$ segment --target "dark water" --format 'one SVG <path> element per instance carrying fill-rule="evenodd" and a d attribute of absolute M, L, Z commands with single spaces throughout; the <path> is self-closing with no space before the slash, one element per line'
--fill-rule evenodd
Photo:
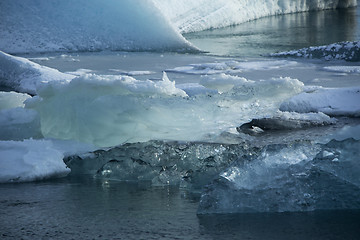
<path fill-rule="evenodd" d="M 131 183 L 97 180 L 90 178 L 67 178 L 41 182 L 18 184 L 0 184 L 0 239 L 360 239 L 360 211 L 330 211 L 302 213 L 242 214 L 214 215 L 196 215 L 198 200 L 198 195 L 189 193 L 176 187 L 152 187 L 146 183 Z"/>
<path fill-rule="evenodd" d="M 349 9 L 329 10 L 323 11 L 299 13 L 267 17 L 235 26 L 225 28 L 193 33 L 184 35 L 187 39 L 201 49 L 215 55 L 221 55 L 247 57 L 259 56 L 281 51 L 294 50 L 311 46 L 320 46 L 342 41 L 351 41 L 360 40 L 360 8 L 351 8 Z"/>

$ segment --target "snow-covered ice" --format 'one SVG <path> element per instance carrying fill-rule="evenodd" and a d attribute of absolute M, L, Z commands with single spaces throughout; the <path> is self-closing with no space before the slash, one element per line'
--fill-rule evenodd
<path fill-rule="evenodd" d="M 65 156 L 83 152 L 90 151 L 94 149 L 92 146 L 73 142 L 59 141 L 43 139 L 38 140 L 28 139 L 29 140 L 17 141 L 0 141 L 0 163 L 1 167 L 0 176 L 0 182 L 19 182 L 39 180 L 46 178 L 57 177 L 66 175 L 71 171 L 66 166 L 63 160 Z"/>
<path fill-rule="evenodd" d="M 168 69 L 167 72 L 173 72 L 191 74 L 207 75 L 216 74 L 238 74 L 244 72 L 255 71 L 259 71 L 273 69 L 284 69 L 296 66 L 298 62 L 292 61 L 283 60 L 271 61 L 247 61 L 241 62 L 232 60 L 234 61 L 217 62 L 215 63 L 210 63 L 192 64 L 187 66 L 177 67 L 173 69 Z"/>
<path fill-rule="evenodd" d="M 285 52 L 269 54 L 274 57 L 298 57 L 314 59 L 337 60 L 341 60 L 352 61 L 356 62 L 360 61 L 360 41 L 356 41 L 352 42 L 341 42 L 328 45 L 311 47 Z"/>
<path fill-rule="evenodd" d="M 317 88 L 310 88 L 309 91 L 305 91 L 297 95 L 282 103 L 279 110 L 288 111 L 292 111 L 301 113 L 312 112 L 322 112 L 328 115 L 335 116 L 341 116 L 360 117 L 360 87 L 338 88 L 325 88 L 319 87 Z"/>
<path fill-rule="evenodd" d="M 0 84 L 6 86 L 12 90 L 25 93 L 36 94 L 36 89 L 42 85 L 52 81 L 68 81 L 75 77 L 74 75 L 62 73 L 55 69 L 40 65 L 33 62 L 25 58 L 13 56 L 6 53 L 0 51 Z"/>

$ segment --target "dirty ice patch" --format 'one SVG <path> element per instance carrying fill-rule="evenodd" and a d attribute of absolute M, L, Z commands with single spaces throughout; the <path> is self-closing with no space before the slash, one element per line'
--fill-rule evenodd
<path fill-rule="evenodd" d="M 49 82 L 58 81 L 69 81 L 75 77 L 74 75 L 62 73 L 55 69 L 40 65 L 29 60 L 25 58 L 13 56 L 6 53 L 0 51 L 0 85 L 3 85 L 15 91 L 26 93 L 29 93 L 35 95 L 38 87 Z"/>
<path fill-rule="evenodd" d="M 229 61 L 210 63 L 193 64 L 166 70 L 169 72 L 173 72 L 189 74 L 202 75 L 220 74 L 221 73 L 230 74 L 234 74 L 251 71 L 258 71 L 275 69 L 286 68 L 292 67 L 297 65 L 298 63 L 294 61 L 280 60 L 276 61 L 253 61 L 245 62 L 233 61 Z"/>
<path fill-rule="evenodd" d="M 338 88 L 326 88 L 319 87 L 315 88 L 312 88 L 295 96 L 284 102 L 280 105 L 280 110 L 285 111 L 292 111 L 301 113 L 314 112 L 322 112 L 328 115 L 333 116 L 343 116 L 360 117 L 360 87 Z"/>

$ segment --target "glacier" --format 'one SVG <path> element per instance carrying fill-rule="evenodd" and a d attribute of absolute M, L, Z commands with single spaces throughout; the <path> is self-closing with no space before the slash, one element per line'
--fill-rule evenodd
<path fill-rule="evenodd" d="M 181 35 L 185 33 L 234 25 L 266 16 L 306 11 L 353 7 L 357 5 L 357 0 L 315 0 L 307 1 L 303 0 L 289 1 L 268 0 L 264 1 L 229 0 L 203 0 L 199 1 L 181 0 L 124 0 L 120 1 L 110 0 L 105 2 L 98 0 L 61 1 L 55 0 L 2 0 L 0 4 L 1 13 L 0 20 L 0 50 L 11 53 L 47 52 L 62 51 L 89 51 L 112 50 L 137 51 L 161 51 L 194 52 L 200 51 Z"/>
<path fill-rule="evenodd" d="M 357 5 L 357 0 L 325 0 L 321 1 L 317 0 L 312 0 L 308 1 L 302 0 L 291 1 L 281 0 L 251 1 L 243 0 L 200 0 L 195 2 L 190 0 L 183 0 L 179 1 L 175 0 L 154 0 L 154 2 L 159 8 L 162 13 L 169 18 L 174 25 L 183 33 L 201 31 L 209 29 L 220 28 L 238 24 L 248 21 L 272 15 L 286 14 L 296 12 L 342 8 L 353 7 Z"/>

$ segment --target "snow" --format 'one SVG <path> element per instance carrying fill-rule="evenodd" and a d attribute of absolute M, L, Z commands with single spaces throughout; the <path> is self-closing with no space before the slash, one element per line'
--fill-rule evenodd
<path fill-rule="evenodd" d="M 318 87 L 316 88 L 311 88 L 310 91 L 306 91 L 299 94 L 282 103 L 279 110 L 286 111 L 292 111 L 301 113 L 312 112 L 322 112 L 328 115 L 333 116 L 341 116 L 360 117 L 360 87 L 338 88 L 326 88 Z"/>

